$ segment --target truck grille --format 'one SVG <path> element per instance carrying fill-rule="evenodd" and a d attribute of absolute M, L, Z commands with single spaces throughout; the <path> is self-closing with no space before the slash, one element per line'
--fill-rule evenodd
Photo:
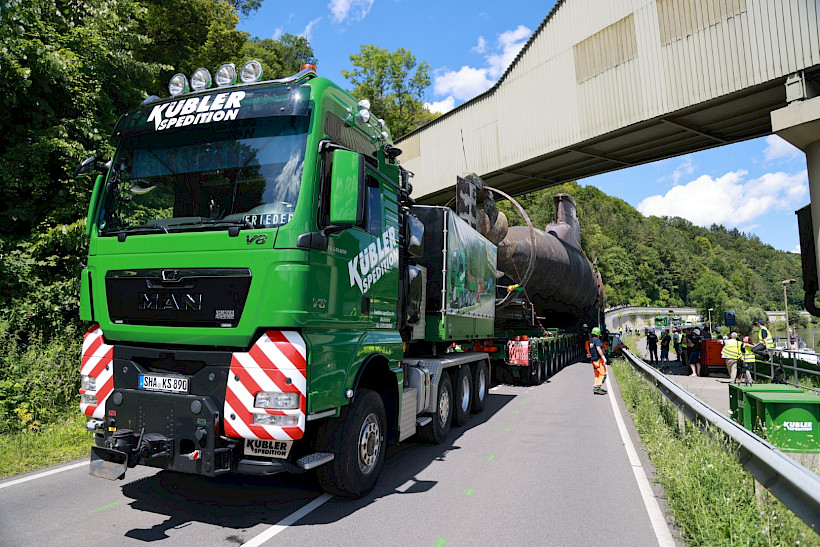
<path fill-rule="evenodd" d="M 240 320 L 246 301 L 252 277 L 249 269 L 234 268 L 230 269 L 188 269 L 172 270 L 168 269 L 118 270 L 107 272 L 105 279 L 108 310 L 111 321 L 118 324 L 217 327 L 235 327 Z"/>

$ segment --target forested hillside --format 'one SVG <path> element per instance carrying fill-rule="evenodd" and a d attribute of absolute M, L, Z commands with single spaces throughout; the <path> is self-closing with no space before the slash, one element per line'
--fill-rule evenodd
<path fill-rule="evenodd" d="M 714 307 L 713 317 L 728 309 L 737 311 L 739 325 L 743 327 L 764 316 L 763 310 L 783 310 L 783 279 L 795 279 L 799 282 L 788 287 L 790 315 L 797 321 L 797 314 L 802 308 L 802 282 L 799 255 L 776 250 L 756 237 L 715 225 L 706 230 L 680 218 L 645 217 L 623 200 L 609 196 L 594 187 L 569 183 L 534 193 L 519 200 L 537 228 L 554 220 L 555 211 L 552 196 L 563 191 L 572 195 L 577 203 L 584 251 L 601 273 L 605 284 L 608 306 L 623 305 L 694 306 L 703 311 Z M 510 219 L 510 224 L 521 223 L 520 216 L 508 207 L 502 207 Z M 796 216 L 788 216 L 782 221 L 796 223 Z"/>

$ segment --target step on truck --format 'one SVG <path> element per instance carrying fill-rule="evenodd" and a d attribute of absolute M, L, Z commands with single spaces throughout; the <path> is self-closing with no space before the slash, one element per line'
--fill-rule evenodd
<path fill-rule="evenodd" d="M 414 204 L 409 173 L 398 164 L 399 154 L 383 121 L 370 114 L 368 102 L 359 101 L 309 67 L 290 77 L 262 82 L 260 64 L 251 61 L 241 68 L 241 82 L 233 65 L 223 65 L 216 73 L 216 87 L 206 69 L 171 78 L 168 98 L 149 97 L 140 107 L 123 115 L 114 128 L 116 151 L 110 162 L 89 158 L 78 169 L 78 174 L 98 171 L 88 211 L 89 256 L 81 278 L 81 318 L 90 324 L 82 346 L 80 405 L 94 438 L 89 473 L 112 480 L 124 478 L 127 469 L 139 465 L 207 476 L 234 473 L 263 475 L 314 470 L 323 489 L 343 497 L 361 497 L 373 488 L 384 461 L 387 443 L 417 435 L 426 442 L 443 442 L 453 424 L 460 425 L 485 406 L 493 366 L 517 372 L 513 376 L 538 382 L 579 352 L 580 337 L 530 328 L 525 360 L 521 348 L 523 331 L 506 322 L 500 335 L 495 304 L 507 291 L 497 285 L 497 248 L 449 208 Z"/>

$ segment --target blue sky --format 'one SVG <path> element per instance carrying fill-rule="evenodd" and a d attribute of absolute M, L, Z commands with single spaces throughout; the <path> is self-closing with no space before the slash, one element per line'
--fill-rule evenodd
<path fill-rule="evenodd" d="M 259 12 L 240 22 L 239 28 L 261 38 L 278 38 L 283 32 L 308 37 L 317 58 L 317 72 L 349 88 L 340 71 L 353 69 L 348 56 L 358 53 L 362 44 L 372 44 L 393 51 L 402 46 L 431 66 L 433 81 L 425 98 L 432 111 L 447 111 L 491 87 L 548 13 L 555 2 L 471 2 L 463 0 L 305 0 L 300 3 L 265 0 Z M 606 193 L 625 200 L 646 215 L 681 216 L 700 226 L 719 224 L 757 235 L 763 242 L 783 251 L 799 251 L 795 210 L 809 202 L 805 156 L 775 135 L 583 179 L 580 184 L 596 186 Z M 286 75 L 265 75 L 273 79 Z"/>

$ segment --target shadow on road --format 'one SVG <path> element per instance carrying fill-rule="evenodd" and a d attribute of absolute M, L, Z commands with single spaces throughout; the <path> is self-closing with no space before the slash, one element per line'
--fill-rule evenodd
<path fill-rule="evenodd" d="M 322 494 L 313 474 L 295 475 L 282 474 L 268 477 L 229 475 L 209 478 L 166 471 L 162 471 L 152 476 L 125 484 L 122 493 L 135 501 L 130 503 L 131 509 L 168 516 L 166 520 L 149 528 L 132 528 L 125 533 L 126 537 L 146 542 L 169 539 L 168 531 L 185 527 L 195 523 L 203 523 L 236 530 L 238 535 L 227 535 L 225 541 L 240 544 L 251 538 L 240 536 L 244 531 L 260 524 L 275 524 Z M 517 396 L 489 393 L 482 414 L 473 415 L 464 426 L 452 429 L 446 441 L 438 445 L 423 444 L 414 437 L 397 445 L 390 445 L 382 473 L 374 491 L 362 499 L 336 504 L 330 511 L 322 511 L 318 518 L 323 522 L 334 522 L 385 496 L 425 492 L 435 487 L 436 482 L 415 479 L 432 461 L 445 461 L 449 452 L 460 449 L 457 442 L 465 432 L 486 422 L 513 400 Z"/>

